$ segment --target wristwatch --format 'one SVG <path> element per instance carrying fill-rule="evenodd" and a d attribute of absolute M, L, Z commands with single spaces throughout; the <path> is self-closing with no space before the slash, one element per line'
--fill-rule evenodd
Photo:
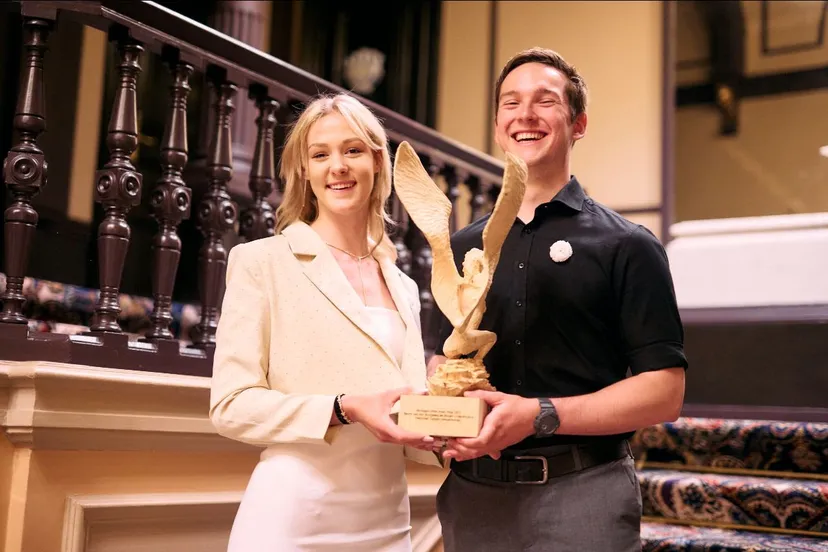
<path fill-rule="evenodd" d="M 560 425 L 560 421 L 556 410 L 551 400 L 547 398 L 540 398 L 539 401 L 541 409 L 534 421 L 535 436 L 540 437 L 547 437 L 552 435 L 556 432 Z"/>

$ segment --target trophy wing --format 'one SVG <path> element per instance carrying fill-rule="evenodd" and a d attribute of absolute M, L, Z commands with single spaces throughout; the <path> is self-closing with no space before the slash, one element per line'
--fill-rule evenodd
<path fill-rule="evenodd" d="M 450 201 L 429 176 L 416 153 L 408 142 L 402 141 L 397 150 L 394 163 L 394 186 L 398 197 L 408 213 L 410 218 L 423 233 L 432 250 L 432 276 L 431 289 L 435 302 L 454 327 L 460 326 L 466 319 L 460 307 L 459 292 L 463 280 L 456 267 L 450 243 L 450 221 L 452 206 Z"/>
<path fill-rule="evenodd" d="M 484 229 L 483 236 L 483 249 L 486 262 L 489 269 L 490 279 L 493 274 L 500 257 L 501 249 L 519 211 L 524 196 L 528 171 L 524 161 L 507 152 L 502 186 L 491 215 Z"/>

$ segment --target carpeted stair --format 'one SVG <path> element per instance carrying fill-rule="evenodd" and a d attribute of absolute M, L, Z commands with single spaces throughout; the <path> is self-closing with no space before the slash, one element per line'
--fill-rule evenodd
<path fill-rule="evenodd" d="M 637 432 L 632 443 L 638 466 L 643 505 L 642 552 L 828 552 L 828 424 L 742 420 L 726 420 L 683 418 L 675 422 L 652 427 Z"/>

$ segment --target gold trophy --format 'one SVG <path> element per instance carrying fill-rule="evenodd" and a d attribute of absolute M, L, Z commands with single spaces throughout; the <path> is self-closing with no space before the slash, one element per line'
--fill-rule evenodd
<path fill-rule="evenodd" d="M 427 382 L 428 395 L 405 395 L 401 397 L 398 423 L 402 428 L 421 434 L 444 437 L 477 437 L 488 409 L 483 399 L 462 396 L 467 390 L 494 390 L 482 360 L 496 342 L 496 334 L 478 328 L 486 308 L 485 298 L 490 288 L 503 244 L 517 216 L 525 191 L 527 168 L 522 160 L 508 153 L 501 190 L 482 236 L 483 250 L 473 248 L 466 252 L 462 265 L 463 276 L 457 270 L 450 242 L 451 202 L 429 176 L 413 148 L 405 141 L 397 149 L 394 165 L 394 184 L 397 195 L 414 223 L 423 233 L 431 248 L 433 258 L 431 288 L 435 303 L 453 326 L 453 331 L 444 344 L 443 351 L 448 360 L 437 368 Z"/>

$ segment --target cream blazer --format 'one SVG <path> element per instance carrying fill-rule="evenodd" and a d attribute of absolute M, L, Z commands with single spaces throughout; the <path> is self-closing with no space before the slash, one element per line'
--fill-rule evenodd
<path fill-rule="evenodd" d="M 216 338 L 209 415 L 220 435 L 258 446 L 299 447 L 305 455 L 309 444 L 335 448 L 338 455 L 346 453 L 350 439 L 337 439 L 343 426 L 329 426 L 335 396 L 340 393 L 367 394 L 407 386 L 420 390 L 425 386 L 426 370 L 421 330 L 418 286 L 398 268 L 390 257 L 377 254 L 382 274 L 407 330 L 402 364 L 372 333 L 370 321 L 361 301 L 323 240 L 306 223 L 296 222 L 285 229 L 281 234 L 234 246 L 228 256 L 226 287 Z M 405 456 L 422 463 L 441 466 L 436 454 L 404 446 Z"/>

